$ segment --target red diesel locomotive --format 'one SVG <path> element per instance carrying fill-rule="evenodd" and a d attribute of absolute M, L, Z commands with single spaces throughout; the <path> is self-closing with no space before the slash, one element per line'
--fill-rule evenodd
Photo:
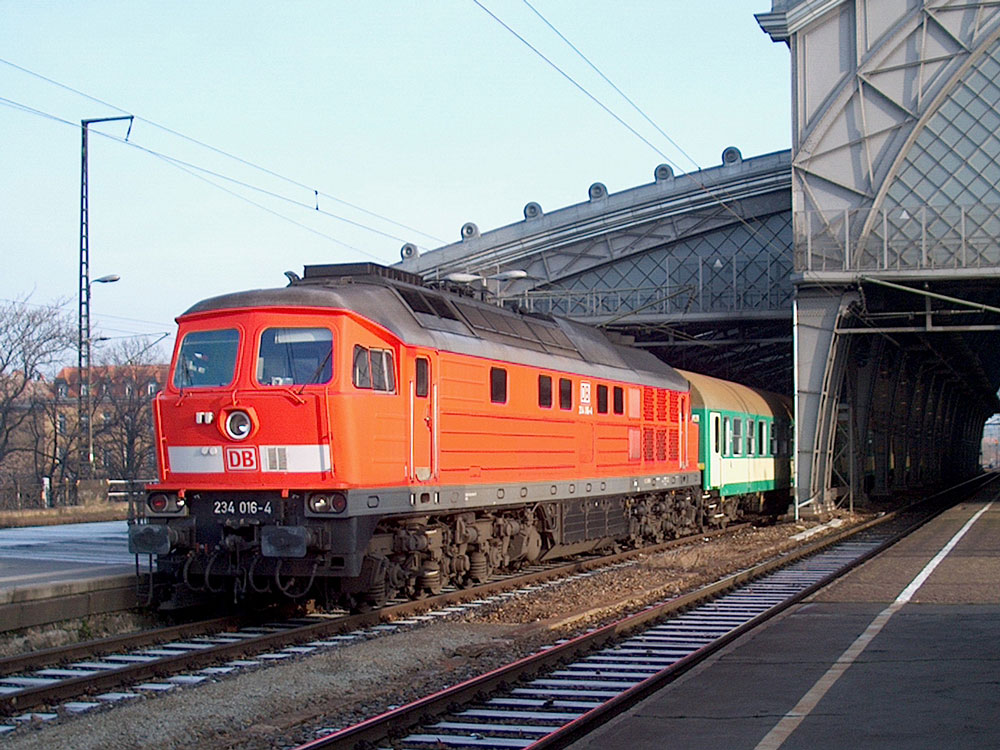
<path fill-rule="evenodd" d="M 181 316 L 169 383 L 154 402 L 160 476 L 129 534 L 131 551 L 156 557 L 157 599 L 183 603 L 192 592 L 302 596 L 357 606 L 378 605 L 389 596 L 438 592 L 444 583 L 459 585 L 485 580 L 494 570 L 615 544 L 645 544 L 726 520 L 707 510 L 703 496 L 688 381 L 651 354 L 618 344 L 600 331 L 562 319 L 518 314 L 471 298 L 427 288 L 418 276 L 371 264 L 308 267 L 285 288 L 234 293 L 200 302 Z"/>

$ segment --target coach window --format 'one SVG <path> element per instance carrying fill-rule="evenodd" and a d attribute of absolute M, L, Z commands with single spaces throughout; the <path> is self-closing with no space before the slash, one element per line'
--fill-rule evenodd
<path fill-rule="evenodd" d="M 742 454 L 743 450 L 743 436 L 742 432 L 743 422 L 742 418 L 733 418 L 733 426 L 731 450 L 731 454 L 734 456 L 738 456 Z"/>
<path fill-rule="evenodd" d="M 605 385 L 597 385 L 597 411 L 601 414 L 608 414 L 608 387 Z"/>
<path fill-rule="evenodd" d="M 538 380 L 538 403 L 540 408 L 551 408 L 553 403 L 552 392 L 552 378 L 547 375 L 539 375 Z"/>
<path fill-rule="evenodd" d="M 748 420 L 747 425 L 747 455 L 750 456 L 754 455 L 755 428 L 755 424 L 754 420 Z"/>
<path fill-rule="evenodd" d="M 491 401 L 494 403 L 507 403 L 507 370 L 500 368 L 491 368 L 490 373 L 490 381 Z"/>
<path fill-rule="evenodd" d="M 730 418 L 728 417 L 724 417 L 723 422 L 723 431 L 724 435 L 723 444 L 723 455 L 728 456 L 732 455 L 731 451 L 732 439 L 732 432 Z"/>
<path fill-rule="evenodd" d="M 623 388 L 617 386 L 613 388 L 613 413 L 617 415 L 622 415 L 624 412 L 624 393 Z"/>
<path fill-rule="evenodd" d="M 767 425 L 763 419 L 758 422 L 758 450 L 761 455 L 766 455 L 767 453 L 766 431 Z"/>
<path fill-rule="evenodd" d="M 572 381 L 565 378 L 560 378 L 559 383 L 559 397 L 560 409 L 567 410 L 572 410 Z"/>
<path fill-rule="evenodd" d="M 331 330 L 324 328 L 267 328 L 261 335 L 256 370 L 256 380 L 262 385 L 283 386 L 327 383 L 332 379 L 333 337 Z"/>
<path fill-rule="evenodd" d="M 429 360 L 419 356 L 416 360 L 416 375 L 415 392 L 417 397 L 427 397 L 429 393 L 429 385 L 430 377 Z"/>

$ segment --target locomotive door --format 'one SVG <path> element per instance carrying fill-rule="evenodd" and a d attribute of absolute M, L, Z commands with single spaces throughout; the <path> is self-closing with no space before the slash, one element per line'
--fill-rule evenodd
<path fill-rule="evenodd" d="M 434 404 L 436 396 L 436 388 L 433 383 L 430 358 L 418 355 L 415 359 L 414 377 L 410 382 L 410 403 L 411 421 L 410 454 L 411 479 L 422 482 L 429 481 L 434 476 L 433 454 L 434 456 L 435 412 Z"/>
<path fill-rule="evenodd" d="M 721 414 L 717 412 L 709 412 L 708 471 L 708 489 L 721 487 L 722 459 L 722 446 L 724 437 L 722 433 Z"/>

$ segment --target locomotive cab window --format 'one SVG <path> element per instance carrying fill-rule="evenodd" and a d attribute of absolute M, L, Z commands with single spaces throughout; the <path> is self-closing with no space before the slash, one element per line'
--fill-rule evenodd
<path fill-rule="evenodd" d="M 416 360 L 416 375 L 415 392 L 417 397 L 427 397 L 429 393 L 430 371 L 429 360 L 419 356 Z"/>
<path fill-rule="evenodd" d="M 333 336 L 330 330 L 323 328 L 268 328 L 261 333 L 255 378 L 260 385 L 283 386 L 329 383 L 333 373 Z"/>
<path fill-rule="evenodd" d="M 378 349 L 370 349 L 355 344 L 353 355 L 352 380 L 354 387 L 392 393 L 395 393 L 395 376 L 394 359 L 391 351 Z"/>
<path fill-rule="evenodd" d="M 567 410 L 571 410 L 573 405 L 572 400 L 572 382 L 570 379 L 560 378 L 559 383 L 559 395 L 560 409 Z"/>
<path fill-rule="evenodd" d="M 538 382 L 538 402 L 540 407 L 545 408 L 551 408 L 553 403 L 552 388 L 552 378 L 547 375 L 539 375 Z"/>
<path fill-rule="evenodd" d="M 506 403 L 507 399 L 507 370 L 500 368 L 491 368 L 490 373 L 490 383 L 491 401 L 494 403 Z"/>
<path fill-rule="evenodd" d="M 599 384 L 597 387 L 597 411 L 601 414 L 608 414 L 608 386 Z"/>
<path fill-rule="evenodd" d="M 234 380 L 235 366 L 239 343 L 239 333 L 237 329 L 224 329 L 208 331 L 195 331 L 186 334 L 182 340 L 174 370 L 173 385 L 180 389 L 191 387 L 220 387 L 229 385 Z"/>
<path fill-rule="evenodd" d="M 624 393 L 623 388 L 616 386 L 613 389 L 613 414 L 620 415 L 624 414 Z"/>

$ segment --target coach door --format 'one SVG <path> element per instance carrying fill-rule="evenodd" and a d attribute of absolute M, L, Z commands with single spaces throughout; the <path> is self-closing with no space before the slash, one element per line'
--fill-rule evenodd
<path fill-rule="evenodd" d="M 709 433 L 708 456 L 708 489 L 717 488 L 721 486 L 722 460 L 722 447 L 725 436 L 723 435 L 721 414 L 717 412 L 709 412 Z"/>
<path fill-rule="evenodd" d="M 431 360 L 426 356 L 416 356 L 414 374 L 409 386 L 410 395 L 411 429 L 410 452 L 411 479 L 422 482 L 430 481 L 434 474 L 433 464 L 435 424 L 436 416 L 434 406 L 436 398 L 436 388 L 433 382 Z"/>

